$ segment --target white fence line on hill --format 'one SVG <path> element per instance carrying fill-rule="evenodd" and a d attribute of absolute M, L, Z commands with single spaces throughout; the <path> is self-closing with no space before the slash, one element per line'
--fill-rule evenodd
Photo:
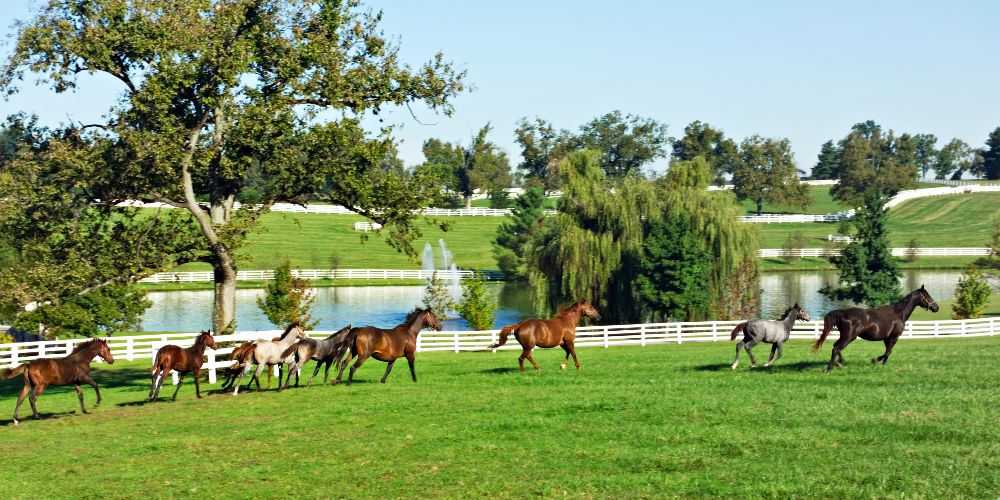
<path fill-rule="evenodd" d="M 891 248 L 892 256 L 903 257 L 912 255 L 917 256 L 988 256 L 991 252 L 990 248 L 961 247 L 957 248 L 930 247 L 926 248 Z M 840 255 L 842 249 L 836 248 L 805 248 L 801 249 L 760 249 L 758 255 L 763 258 L 791 256 L 796 257 L 823 257 Z"/>
<path fill-rule="evenodd" d="M 578 327 L 575 344 L 580 347 L 605 347 L 631 345 L 673 344 L 728 341 L 732 330 L 739 321 L 689 322 L 636 324 Z M 908 321 L 902 339 L 923 339 L 991 336 L 1000 335 L 1000 318 L 982 318 L 967 320 Z M 424 331 L 418 336 L 416 349 L 420 352 L 437 351 L 467 352 L 484 351 L 497 340 L 499 330 L 480 331 Z M 175 333 L 169 334 L 111 337 L 107 339 L 116 360 L 151 359 L 162 345 L 173 344 L 186 347 L 192 344 L 198 333 Z M 62 357 L 68 355 L 75 345 L 89 339 L 68 339 L 47 341 L 0 344 L 0 367 L 13 366 L 37 359 Z M 232 346 L 206 350 L 207 362 L 203 367 L 209 372 L 209 379 L 213 384 L 217 377 L 216 371 L 231 364 L 226 358 L 232 351 Z M 217 343 L 270 339 L 281 334 L 278 330 L 245 332 L 215 337 Z M 797 322 L 790 338 L 797 339 L 818 339 L 823 321 Z M 307 334 L 313 338 L 324 338 L 334 332 L 312 331 Z M 500 350 L 517 350 L 521 347 L 512 339 Z"/>
<path fill-rule="evenodd" d="M 372 280 L 388 279 L 425 280 L 431 279 L 435 274 L 441 279 L 447 280 L 455 278 L 466 279 L 473 277 L 477 271 L 467 270 L 427 270 L 411 269 L 407 270 L 385 269 L 292 269 L 292 276 L 308 279 L 340 279 L 351 280 L 355 279 Z M 195 271 L 193 272 L 167 272 L 155 274 L 141 280 L 140 283 L 171 283 L 210 282 L 214 280 L 213 271 Z M 237 273 L 237 281 L 266 281 L 274 279 L 274 270 L 244 270 Z M 497 273 L 483 272 L 487 279 L 495 279 L 501 276 Z"/>

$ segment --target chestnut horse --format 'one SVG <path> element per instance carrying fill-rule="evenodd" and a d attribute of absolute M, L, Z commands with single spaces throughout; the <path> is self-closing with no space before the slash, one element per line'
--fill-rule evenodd
<path fill-rule="evenodd" d="M 899 302 L 874 309 L 852 308 L 841 309 L 832 311 L 825 316 L 823 331 L 811 349 L 815 353 L 822 345 L 833 327 L 836 326 L 841 335 L 832 349 L 832 356 L 825 371 L 829 372 L 834 366 L 842 367 L 843 357 L 841 353 L 845 347 L 858 337 L 871 341 L 883 341 L 885 345 L 885 354 L 872 359 L 872 363 L 886 363 L 913 310 L 918 306 L 937 312 L 940 308 L 923 286 L 910 293 Z"/>
<path fill-rule="evenodd" d="M 177 386 L 171 400 L 175 400 L 180 388 L 184 373 L 193 373 L 197 399 L 201 399 L 199 379 L 205 348 L 215 349 L 216 345 L 213 337 L 209 331 L 202 331 L 195 341 L 194 345 L 183 349 L 175 345 L 166 345 L 159 349 L 156 355 L 151 374 L 152 382 L 148 398 L 151 402 L 158 399 L 163 380 L 172 370 L 177 371 L 179 375 Z"/>
<path fill-rule="evenodd" d="M 90 375 L 90 364 L 95 357 L 99 356 L 110 365 L 115 361 L 106 340 L 96 338 L 77 345 L 70 355 L 57 359 L 40 359 L 9 369 L 0 370 L 0 379 L 10 379 L 23 373 L 24 385 L 20 393 L 14 411 L 13 420 L 14 426 L 19 424 L 18 413 L 23 400 L 28 396 L 34 418 L 40 418 L 36 405 L 36 400 L 49 385 L 74 385 L 79 401 L 82 413 L 88 413 L 84 406 L 83 393 L 80 384 L 88 384 L 94 388 L 97 398 L 96 406 L 100 404 L 101 397 L 98 385 Z"/>
<path fill-rule="evenodd" d="M 536 370 L 541 369 L 531 354 L 534 347 L 549 348 L 561 346 L 565 352 L 566 357 L 560 368 L 565 369 L 568 359 L 572 354 L 576 368 L 581 368 L 575 349 L 575 331 L 582 314 L 594 320 L 601 319 L 598 311 L 586 300 L 581 300 L 558 313 L 550 320 L 530 319 L 511 325 L 503 327 L 500 332 L 499 342 L 488 347 L 492 349 L 502 346 L 506 343 L 508 335 L 513 334 L 522 347 L 522 353 L 518 359 L 520 371 L 524 372 L 524 359 L 530 361 Z"/>
<path fill-rule="evenodd" d="M 340 383 L 344 370 L 350 360 L 356 356 L 357 360 L 351 368 L 347 384 L 351 384 L 356 370 L 370 357 L 388 363 L 380 383 L 385 383 L 396 360 L 405 355 L 410 369 L 412 380 L 416 382 L 415 370 L 414 366 L 417 334 L 427 326 L 439 331 L 442 327 L 439 320 L 430 309 L 417 309 L 408 314 L 404 322 L 390 330 L 382 329 L 370 326 L 352 328 L 344 340 L 343 347 L 335 347 L 335 349 L 350 348 L 350 354 L 346 355 L 334 384 Z"/>

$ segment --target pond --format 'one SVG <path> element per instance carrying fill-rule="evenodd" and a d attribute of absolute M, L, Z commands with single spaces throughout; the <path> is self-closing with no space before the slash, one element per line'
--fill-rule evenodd
<path fill-rule="evenodd" d="M 398 324 L 409 310 L 422 303 L 423 286 L 361 286 L 318 288 L 312 316 L 319 320 L 318 330 L 336 330 L 347 323 L 388 327 Z M 813 318 L 820 318 L 828 311 L 848 304 L 829 300 L 818 292 L 823 287 L 837 278 L 833 271 L 764 273 L 761 278 L 763 317 L 775 318 L 797 300 Z M 154 303 L 146 312 L 141 325 L 144 331 L 196 331 L 209 328 L 212 303 L 212 290 L 189 291 L 151 292 L 146 296 Z M 525 285 L 496 283 L 489 286 L 500 302 L 495 325 L 505 325 L 533 315 L 530 292 Z M 908 270 L 903 273 L 902 283 L 904 290 L 909 291 L 923 284 L 937 301 L 951 299 L 961 271 Z M 242 289 L 237 291 L 237 325 L 240 330 L 267 330 L 276 329 L 259 310 L 255 301 L 264 291 L 259 289 Z M 445 322 L 445 330 L 467 330 L 464 320 L 450 319 Z"/>

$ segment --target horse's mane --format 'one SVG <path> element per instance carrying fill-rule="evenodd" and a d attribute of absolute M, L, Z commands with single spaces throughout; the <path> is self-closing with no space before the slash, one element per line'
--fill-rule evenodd
<path fill-rule="evenodd" d="M 572 311 L 581 307 L 584 301 L 581 300 L 573 303 L 567 306 L 562 307 L 555 315 L 555 317 L 560 317 Z"/>
<path fill-rule="evenodd" d="M 423 309 L 417 306 L 413 311 L 409 312 L 403 321 L 399 326 L 407 326 L 412 324 L 416 319 L 419 315 L 427 311 L 429 309 Z"/>
<path fill-rule="evenodd" d="M 352 324 L 351 326 L 350 324 L 346 326 L 328 336 L 325 340 L 329 340 L 335 337 L 343 332 L 352 328 Z"/>
<path fill-rule="evenodd" d="M 301 327 L 301 323 L 298 321 L 294 321 L 286 327 L 286 328 L 279 338 L 279 340 L 281 340 L 285 338 L 294 328 Z"/>
<path fill-rule="evenodd" d="M 788 319 L 787 318 L 788 316 L 794 308 L 790 307 L 786 309 L 779 319 L 780 320 Z"/>
<path fill-rule="evenodd" d="M 96 338 L 91 339 L 91 340 L 78 344 L 73 350 L 71 354 L 75 354 L 75 353 L 83 351 L 97 345 L 100 339 Z"/>

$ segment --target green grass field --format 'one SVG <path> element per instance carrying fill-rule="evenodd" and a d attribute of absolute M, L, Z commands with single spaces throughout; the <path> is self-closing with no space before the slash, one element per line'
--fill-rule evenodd
<path fill-rule="evenodd" d="M 361 233 L 353 231 L 353 222 L 364 220 L 361 216 L 343 215 L 313 215 L 272 213 L 265 216 L 260 230 L 250 237 L 239 262 L 242 269 L 269 269 L 278 265 L 287 257 L 294 266 L 304 268 L 330 268 L 334 254 L 339 255 L 341 267 L 407 269 L 420 267 L 419 257 L 412 259 L 388 246 L 378 234 L 371 233 L 367 242 L 361 246 Z M 925 198 L 911 201 L 891 210 L 889 226 L 893 246 L 905 246 L 914 238 L 924 247 L 982 247 L 988 241 L 991 215 L 1000 211 L 1000 193 Z M 459 265 L 466 268 L 497 269 L 492 252 L 492 242 L 503 217 L 442 217 L 452 226 L 448 232 L 442 232 L 436 226 L 421 225 L 425 236 L 414 245 L 419 254 L 425 242 L 430 242 L 437 252 L 438 240 L 443 238 Z M 806 247 L 822 247 L 828 234 L 836 233 L 839 225 L 830 223 L 806 224 L 759 224 L 762 248 L 780 248 L 790 234 L 799 231 L 807 238 Z M 204 264 L 182 265 L 181 270 L 208 269 Z"/>
<path fill-rule="evenodd" d="M 144 404 L 148 361 L 95 366 L 96 378 L 105 388 L 105 404 L 90 415 L 77 415 L 73 389 L 53 388 L 38 400 L 45 419 L 12 427 L 6 419 L 0 426 L 0 489 L 6 498 L 85 497 L 463 497 L 792 497 L 993 498 L 1000 490 L 1000 394 L 998 390 L 1000 338 L 901 341 L 887 367 L 869 365 L 867 360 L 881 353 L 882 345 L 858 341 L 845 351 L 847 367 L 830 375 L 821 372 L 831 345 L 812 355 L 805 342 L 793 342 L 775 369 L 729 371 L 734 347 L 729 343 L 580 349 L 582 371 L 559 371 L 560 354 L 550 350 L 535 355 L 544 368 L 540 374 L 517 374 L 515 353 L 419 353 L 417 358 L 418 384 L 408 381 L 405 366 L 398 366 L 387 385 L 375 383 L 385 365 L 371 360 L 358 373 L 361 382 L 351 387 L 327 386 L 195 399 L 190 383 L 182 389 L 179 401 Z M 19 385 L 0 383 L 0 409 L 10 415 Z"/>

